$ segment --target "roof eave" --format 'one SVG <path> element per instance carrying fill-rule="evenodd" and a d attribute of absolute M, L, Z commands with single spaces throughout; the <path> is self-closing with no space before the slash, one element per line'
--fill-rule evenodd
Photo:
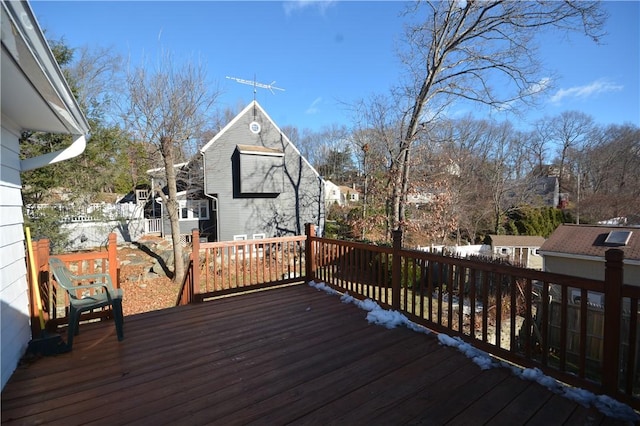
<path fill-rule="evenodd" d="M 1 13 L 2 51 L 11 58 L 9 66 L 14 68 L 39 96 L 42 100 L 42 112 L 46 111 L 61 124 L 56 132 L 74 135 L 74 142 L 65 149 L 21 161 L 21 170 L 30 170 L 80 155 L 86 147 L 86 136 L 90 131 L 89 125 L 70 89 L 53 55 L 28 2 L 13 2 L 2 1 Z M 38 128 L 38 120 L 31 120 L 34 122 L 20 124 L 21 131 L 53 131 L 53 129 Z"/>

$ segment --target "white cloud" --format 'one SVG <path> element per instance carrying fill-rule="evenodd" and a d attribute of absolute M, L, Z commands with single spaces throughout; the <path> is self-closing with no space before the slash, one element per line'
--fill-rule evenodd
<path fill-rule="evenodd" d="M 557 104 L 566 98 L 578 98 L 583 99 L 603 93 L 618 91 L 622 90 L 624 86 L 604 80 L 597 80 L 589 84 L 581 86 L 577 86 L 566 89 L 559 89 L 555 94 L 551 96 L 550 101 Z"/>
<path fill-rule="evenodd" d="M 326 10 L 336 2 L 336 0 L 296 0 L 294 1 L 287 1 L 283 2 L 283 7 L 286 15 L 288 16 L 295 12 L 306 9 L 314 8 L 320 11 L 321 14 L 324 14 Z"/>
<path fill-rule="evenodd" d="M 525 92 L 526 95 L 532 95 L 537 94 L 544 91 L 545 90 L 550 86 L 551 82 L 551 78 L 547 77 L 543 77 L 539 82 L 533 84 L 526 89 Z"/>
<path fill-rule="evenodd" d="M 319 112 L 318 106 L 322 101 L 322 97 L 317 97 L 306 110 L 305 113 L 308 114 L 315 114 Z"/>

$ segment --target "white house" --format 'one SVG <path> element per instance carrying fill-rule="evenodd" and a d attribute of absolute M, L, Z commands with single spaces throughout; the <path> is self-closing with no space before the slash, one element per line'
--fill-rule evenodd
<path fill-rule="evenodd" d="M 338 204 L 339 206 L 343 206 L 358 202 L 360 199 L 360 192 L 355 187 L 341 186 L 335 184 L 329 180 L 324 180 L 324 194 L 325 204 L 327 207 L 334 204 Z"/>
<path fill-rule="evenodd" d="M 326 206 L 329 206 L 335 204 L 341 205 L 341 198 L 340 187 L 329 180 L 324 180 L 325 188 L 324 192 L 325 196 L 325 202 Z"/>
<path fill-rule="evenodd" d="M 349 204 L 358 202 L 360 198 L 359 190 L 355 189 L 355 185 L 351 187 L 347 186 L 340 186 L 340 191 L 344 205 L 348 205 Z"/>
<path fill-rule="evenodd" d="M 89 126 L 70 90 L 28 3 L 1 0 L 1 128 L 0 151 L 0 270 L 1 384 L 3 388 L 23 355 L 31 338 L 28 289 L 23 226 L 21 184 L 20 172 L 41 167 L 77 156 L 84 152 Z M 20 134 L 25 131 L 38 131 L 73 135 L 73 141 L 66 149 L 32 158 L 20 159 Z"/>
<path fill-rule="evenodd" d="M 495 258 L 504 259 L 527 268 L 540 270 L 543 269 L 543 260 L 539 252 L 540 247 L 544 244 L 546 238 L 539 236 L 490 235 L 492 256 Z"/>

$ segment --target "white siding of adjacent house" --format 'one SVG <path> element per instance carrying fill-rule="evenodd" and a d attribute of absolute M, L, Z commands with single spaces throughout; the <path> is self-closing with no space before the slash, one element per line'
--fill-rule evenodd
<path fill-rule="evenodd" d="M 330 181 L 326 180 L 325 183 L 325 205 L 329 206 L 333 204 L 343 205 L 341 197 L 340 189 L 338 185 L 336 185 Z"/>
<path fill-rule="evenodd" d="M 0 164 L 2 173 L 0 177 L 0 318 L 2 355 L 1 360 L 1 385 L 4 386 L 17 366 L 21 356 L 25 351 L 31 336 L 29 313 L 29 304 L 23 226 L 21 186 L 19 170 L 19 148 L 18 137 L 3 126 L 0 143 Z"/>

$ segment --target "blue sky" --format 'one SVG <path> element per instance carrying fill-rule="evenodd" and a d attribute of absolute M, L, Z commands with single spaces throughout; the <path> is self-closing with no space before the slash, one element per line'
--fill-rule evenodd
<path fill-rule="evenodd" d="M 257 90 L 257 100 L 280 127 L 287 125 L 315 130 L 334 124 L 350 125 L 352 117 L 347 105 L 376 93 L 386 93 L 401 77 L 401 68 L 395 56 L 395 46 L 402 34 L 402 1 L 329 1 L 325 2 L 221 1 L 174 2 L 168 1 L 78 1 L 68 2 L 33 0 L 31 5 L 41 26 L 52 39 L 64 39 L 68 46 L 112 47 L 135 64 L 145 59 L 152 61 L 162 49 L 170 51 L 177 60 L 203 61 L 210 80 L 222 90 L 218 106 L 232 108 L 238 111 L 253 99 L 253 87 L 224 78 L 228 76 L 269 84 L 273 82 L 285 91 Z M 599 45 L 580 35 L 560 39 L 553 34 L 541 34 L 540 51 L 545 65 L 556 73 L 555 86 L 537 108 L 530 111 L 520 126 L 545 115 L 554 116 L 566 110 L 578 110 L 593 116 L 599 124 L 630 123 L 640 126 L 640 1 L 611 2 L 606 0 L 603 5 L 610 14 L 606 29 L 608 34 Z M 450 108 L 451 116 L 482 112 L 460 105 Z"/>

